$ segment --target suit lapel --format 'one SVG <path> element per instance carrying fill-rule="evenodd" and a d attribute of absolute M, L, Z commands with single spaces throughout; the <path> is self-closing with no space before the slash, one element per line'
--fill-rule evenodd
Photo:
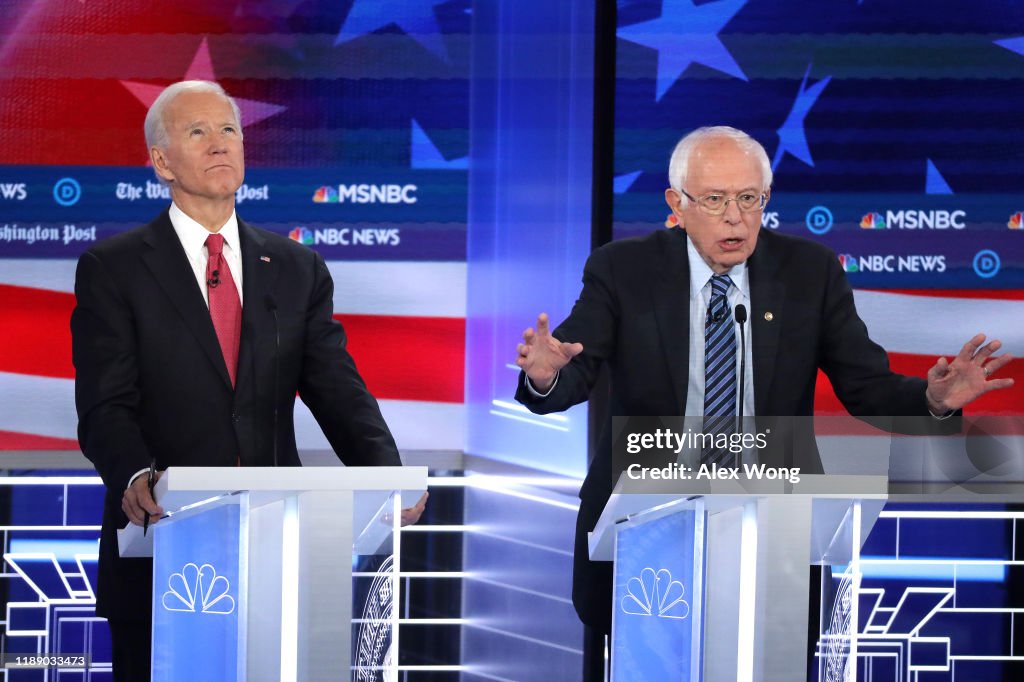
<path fill-rule="evenodd" d="M 230 389 L 231 383 L 209 311 L 183 248 L 165 211 L 160 217 L 148 225 L 143 241 L 151 248 L 142 255 L 143 261 L 153 274 L 158 285 L 166 294 L 226 385 Z"/>
<path fill-rule="evenodd" d="M 658 334 L 669 370 L 678 408 L 677 414 L 685 414 L 688 383 L 690 331 L 689 326 L 689 315 L 690 277 L 685 233 L 680 228 L 667 235 L 667 245 L 658 275 L 652 279 L 652 292 Z"/>
<path fill-rule="evenodd" d="M 238 224 L 243 270 L 243 302 L 242 333 L 239 352 L 239 363 L 236 388 L 241 389 L 256 376 L 256 345 L 259 330 L 274 330 L 274 314 L 270 308 L 278 303 L 272 299 L 279 270 L 280 260 L 275 251 L 268 249 L 265 237 L 239 219 Z"/>
<path fill-rule="evenodd" d="M 784 316 L 785 287 L 777 273 L 778 263 L 771 253 L 771 235 L 763 232 L 757 246 L 748 262 L 751 297 L 752 360 L 753 364 L 755 401 L 755 414 L 762 415 L 771 413 L 769 394 L 774 375 L 781 326 Z"/>

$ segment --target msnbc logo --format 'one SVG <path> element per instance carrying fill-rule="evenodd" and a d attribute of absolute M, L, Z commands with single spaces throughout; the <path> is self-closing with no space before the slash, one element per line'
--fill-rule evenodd
<path fill-rule="evenodd" d="M 869 212 L 863 216 L 860 222 L 860 227 L 863 229 L 886 229 L 887 226 L 883 218 L 879 213 Z"/>
<path fill-rule="evenodd" d="M 853 273 L 859 271 L 858 261 L 856 257 L 851 254 L 840 254 L 838 257 L 840 264 L 844 271 Z"/>
<path fill-rule="evenodd" d="M 308 246 L 314 243 L 313 233 L 305 227 L 296 227 L 289 232 L 289 239 Z"/>
<path fill-rule="evenodd" d="M 1022 212 L 1018 211 L 1010 216 L 1009 220 L 1007 225 L 1009 229 L 1020 230 L 1024 227 L 1022 224 Z"/>
<path fill-rule="evenodd" d="M 338 203 L 338 193 L 336 188 L 325 186 L 320 186 L 315 192 L 312 199 L 314 203 Z"/>

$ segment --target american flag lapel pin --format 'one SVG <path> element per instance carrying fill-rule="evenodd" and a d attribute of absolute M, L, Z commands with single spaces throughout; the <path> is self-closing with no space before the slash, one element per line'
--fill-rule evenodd
<path fill-rule="evenodd" d="M 269 263 L 271 260 L 269 256 L 264 255 L 259 257 L 261 261 Z"/>

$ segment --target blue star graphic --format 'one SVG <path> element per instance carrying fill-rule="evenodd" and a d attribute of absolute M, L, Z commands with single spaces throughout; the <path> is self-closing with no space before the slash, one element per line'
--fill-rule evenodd
<path fill-rule="evenodd" d="M 333 44 L 338 45 L 391 24 L 395 24 L 407 34 L 443 60 L 447 61 L 447 51 L 443 42 L 441 31 L 434 12 L 434 7 L 448 0 L 355 0 Z"/>
<path fill-rule="evenodd" d="M 658 51 L 657 100 L 679 79 L 690 64 L 696 62 L 743 80 L 748 80 L 743 71 L 718 37 L 721 30 L 745 4 L 747 0 L 723 0 L 696 6 L 692 0 L 663 0 L 662 13 L 658 19 L 642 22 L 619 28 L 618 35 L 622 38 Z"/>
<path fill-rule="evenodd" d="M 1022 55 L 1024 55 L 1024 37 L 1017 37 L 1008 39 L 993 41 L 998 45 Z"/>
<path fill-rule="evenodd" d="M 807 143 L 804 120 L 820 95 L 831 79 L 831 76 L 825 77 L 810 87 L 806 87 L 811 68 L 810 64 L 806 71 L 794 104 L 785 121 L 777 131 L 780 141 L 772 165 L 773 172 L 787 151 L 792 155 L 809 166 L 813 167 L 814 163 Z"/>
<path fill-rule="evenodd" d="M 926 182 L 925 193 L 933 195 L 950 194 L 954 193 L 952 189 L 934 164 L 931 159 L 927 159 L 926 172 Z"/>
<path fill-rule="evenodd" d="M 460 157 L 452 159 L 446 159 L 437 147 L 430 139 L 416 119 L 412 119 L 410 159 L 410 167 L 414 169 L 430 169 L 463 170 L 468 169 L 468 157 Z"/>

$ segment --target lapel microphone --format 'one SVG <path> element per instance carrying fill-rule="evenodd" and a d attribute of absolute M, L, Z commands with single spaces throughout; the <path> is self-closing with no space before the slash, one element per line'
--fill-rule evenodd
<path fill-rule="evenodd" d="M 219 269 L 214 269 L 212 275 L 212 277 L 206 281 L 209 288 L 216 288 L 220 284 L 219 273 Z"/>

